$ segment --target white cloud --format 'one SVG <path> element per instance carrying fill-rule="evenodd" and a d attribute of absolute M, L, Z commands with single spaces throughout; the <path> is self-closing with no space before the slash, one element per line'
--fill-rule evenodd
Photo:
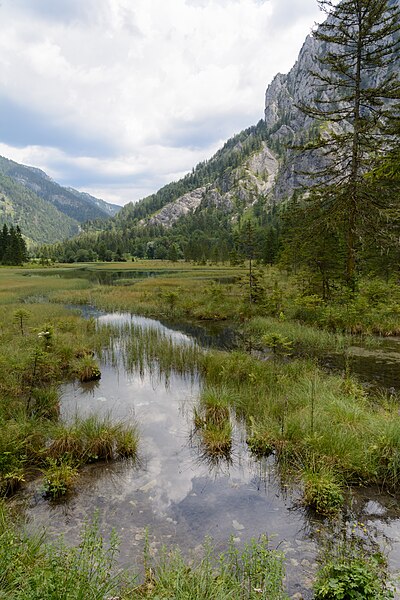
<path fill-rule="evenodd" d="M 57 130 L 57 150 L 31 150 L 44 143 L 26 127 L 25 150 L 18 150 L 22 140 L 13 142 L 11 133 L 6 141 L 12 158 L 22 155 L 41 160 L 37 166 L 50 171 L 57 157 L 57 173 L 63 173 L 63 164 L 71 176 L 75 164 L 82 182 L 85 168 L 90 180 L 97 171 L 102 182 L 105 174 L 116 178 L 112 184 L 118 189 L 118 177 L 147 171 L 149 179 L 148 191 L 155 191 L 150 181 L 166 183 L 170 174 L 190 170 L 198 160 L 210 157 L 221 137 L 228 137 L 262 118 L 265 87 L 277 71 L 286 72 L 295 61 L 302 42 L 319 14 L 315 0 L 167 0 L 87 0 L 83 3 L 73 0 L 56 3 L 52 0 L 4 0 L 0 10 L 2 33 L 0 40 L 0 94 L 19 108 L 38 115 Z M 82 155 L 82 139 L 98 147 L 102 158 Z M 120 198 L 120 202 L 139 198 L 145 188 L 132 182 L 132 192 Z M 177 127 L 183 145 L 179 148 L 171 140 Z M 105 198 L 108 187 L 100 184 L 97 188 Z M 63 133 L 70 140 L 66 149 Z M 184 135 L 185 129 L 194 136 Z M 74 185 L 73 177 L 68 183 Z"/>

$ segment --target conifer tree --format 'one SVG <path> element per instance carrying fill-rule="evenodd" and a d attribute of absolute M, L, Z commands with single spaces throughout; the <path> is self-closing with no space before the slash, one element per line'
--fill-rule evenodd
<path fill-rule="evenodd" d="M 21 265 L 28 260 L 28 256 L 26 244 L 22 236 L 19 226 L 14 227 L 4 224 L 0 234 L 0 263 L 7 265 Z"/>
<path fill-rule="evenodd" d="M 307 106 L 300 106 L 301 110 L 320 123 L 318 138 L 307 145 L 303 150 L 319 151 L 324 165 L 311 173 L 315 177 L 310 209 L 316 208 L 319 227 L 321 223 L 321 210 L 328 227 L 337 230 L 344 238 L 346 247 L 345 276 L 349 286 L 354 287 L 357 250 L 364 236 L 371 231 L 383 226 L 383 218 L 390 203 L 393 199 L 391 193 L 377 193 L 377 185 L 372 185 L 367 173 L 374 170 L 382 159 L 383 155 L 391 152 L 400 137 L 390 124 L 399 117 L 400 84 L 395 66 L 399 50 L 400 12 L 398 5 L 386 0 L 342 0 L 336 7 L 332 0 L 319 0 L 318 4 L 328 15 L 327 19 L 314 33 L 314 37 L 322 43 L 327 51 L 318 59 L 320 68 L 311 74 L 315 77 L 316 91 L 313 103 Z"/>

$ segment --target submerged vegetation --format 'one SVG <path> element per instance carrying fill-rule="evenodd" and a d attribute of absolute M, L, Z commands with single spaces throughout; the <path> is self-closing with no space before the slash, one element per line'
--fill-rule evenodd
<path fill-rule="evenodd" d="M 71 600 L 102 600 L 113 597 L 125 600 L 171 598 L 178 600 L 228 600 L 232 598 L 239 600 L 283 600 L 287 597 L 283 590 L 284 566 L 282 553 L 271 549 L 267 538 L 263 536 L 258 540 L 253 540 L 239 551 L 232 542 L 227 552 L 218 554 L 209 543 L 205 544 L 203 556 L 187 562 L 177 550 L 165 551 L 158 561 L 151 559 L 148 547 L 144 553 L 144 579 L 140 583 L 138 573 L 117 570 L 118 539 L 114 534 L 108 544 L 100 535 L 96 521 L 88 524 L 82 533 L 79 546 L 69 547 L 62 543 L 45 543 L 43 537 L 28 536 L 18 528 L 2 505 L 0 519 L 0 590 L 10 598 L 17 600 L 34 600 L 67 598 Z"/>
<path fill-rule="evenodd" d="M 60 424 L 57 384 L 70 378 L 87 379 L 86 369 L 98 367 L 97 360 L 115 361 L 119 349 L 126 371 L 150 371 L 167 382 L 174 371 L 201 382 L 201 395 L 193 410 L 193 439 L 201 453 L 213 460 L 229 460 L 234 448 L 234 420 L 245 428 L 248 447 L 255 458 L 272 457 L 281 473 L 300 486 L 303 504 L 326 518 L 335 518 L 345 502 L 348 485 L 377 484 L 395 490 L 400 478 L 400 422 L 395 395 L 367 393 L 348 371 L 339 376 L 322 371 L 316 360 L 323 352 L 347 353 L 352 338 L 349 333 L 338 333 L 311 326 L 311 318 L 296 320 L 301 297 L 293 281 L 272 268 L 263 272 L 266 297 L 261 305 L 249 306 L 246 290 L 239 284 L 243 267 L 216 270 L 203 267 L 137 281 L 129 286 L 103 286 L 80 279 L 43 276 L 36 268 L 24 276 L 21 271 L 1 270 L 0 310 L 2 314 L 0 384 L 2 390 L 0 460 L 2 494 L 13 494 L 27 479 L 41 472 L 43 495 L 56 499 L 73 491 L 82 464 L 137 456 L 139 439 L 135 428 L 94 416 Z M 237 584 L 244 598 L 263 597 L 253 589 L 268 590 L 268 581 L 246 588 L 222 570 L 219 576 L 210 578 L 210 563 L 202 562 L 190 567 L 179 554 L 173 554 L 123 597 L 155 598 L 168 593 L 180 597 L 228 598 Z M 217 320 L 232 316 L 240 333 L 236 351 L 206 350 L 181 334 L 167 335 L 162 328 L 133 324 L 103 324 L 81 318 L 78 311 L 65 308 L 61 304 L 94 304 L 99 308 L 126 310 L 166 318 L 199 317 Z M 267 592 L 265 598 L 282 598 L 282 570 L 277 561 L 267 580 L 275 572 L 276 592 Z M 271 556 L 262 544 L 234 559 L 241 562 L 244 556 Z M 78 558 L 73 548 L 55 552 L 62 562 L 65 554 Z M 54 552 L 42 546 L 42 564 L 36 567 L 46 570 L 47 552 Z M 320 304 L 307 298 L 308 311 Z M 373 347 L 378 341 L 366 338 L 364 342 Z M 30 540 L 21 538 L 21 551 Z"/>

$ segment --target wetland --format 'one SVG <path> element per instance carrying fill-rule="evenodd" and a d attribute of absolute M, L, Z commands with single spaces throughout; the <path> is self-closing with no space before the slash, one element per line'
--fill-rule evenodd
<path fill-rule="evenodd" d="M 226 322 L 223 303 L 237 303 L 242 291 L 230 281 L 216 283 L 215 278 L 240 277 L 240 272 L 205 273 L 204 269 L 190 279 L 183 269 L 178 284 L 173 269 L 157 277 L 141 278 L 123 290 L 84 278 L 23 277 L 21 272 L 14 273 L 3 316 L 23 305 L 29 314 L 24 325 L 35 337 L 52 324 L 52 349 L 41 348 L 45 361 L 58 360 L 65 333 L 72 334 L 69 343 L 93 351 L 102 377 L 86 382 L 65 372 L 58 375 L 59 422 L 67 428 L 92 416 L 137 431 L 137 453 L 119 460 L 91 461 L 79 465 L 79 475 L 67 496 L 50 501 L 44 493 L 39 463 L 26 474 L 21 488 L 7 502 L 25 518 L 30 536 L 45 530 L 49 542 L 62 534 L 67 545 L 78 545 L 83 525 L 96 514 L 99 531 L 109 541 L 115 529 L 119 538 L 118 565 L 146 573 L 142 557 L 147 550 L 156 561 L 163 553 L 162 547 L 179 547 L 184 557 L 201 561 L 205 539 L 210 536 L 216 553 L 225 552 L 231 543 L 237 551 L 267 535 L 271 551 L 284 552 L 286 568 L 283 590 L 263 597 L 313 597 L 313 585 L 318 569 L 322 545 L 350 529 L 371 548 L 378 545 L 387 556 L 392 577 L 400 570 L 399 526 L 400 519 L 396 494 L 397 472 L 394 463 L 398 448 L 395 435 L 397 425 L 398 351 L 397 338 L 359 343 L 353 348 L 339 334 L 328 334 L 324 344 L 343 358 L 335 363 L 336 375 L 320 369 L 311 352 L 302 356 L 275 353 L 266 343 L 264 321 L 261 339 L 253 339 L 261 324 L 253 327 L 250 349 L 243 346 L 243 335 L 236 335 L 244 320 Z M 316 473 L 325 485 L 325 495 L 334 492 L 343 499 L 332 507 L 314 499 L 305 503 L 305 490 L 312 490 Z M 197 315 L 196 295 L 207 299 L 206 312 L 214 312 L 213 322 Z M 21 334 L 12 318 L 10 325 L 2 328 L 3 342 Z M 185 285 L 197 291 L 189 313 Z M 274 335 L 284 336 L 278 318 Z M 345 344 L 346 357 L 337 350 Z M 45 446 L 55 437 L 49 432 Z"/>

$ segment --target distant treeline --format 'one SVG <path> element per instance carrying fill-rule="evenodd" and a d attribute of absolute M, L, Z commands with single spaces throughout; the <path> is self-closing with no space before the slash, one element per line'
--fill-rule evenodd
<path fill-rule="evenodd" d="M 28 260 L 27 246 L 22 236 L 19 226 L 8 226 L 5 223 L 0 231 L 0 264 L 7 265 L 20 265 Z"/>

